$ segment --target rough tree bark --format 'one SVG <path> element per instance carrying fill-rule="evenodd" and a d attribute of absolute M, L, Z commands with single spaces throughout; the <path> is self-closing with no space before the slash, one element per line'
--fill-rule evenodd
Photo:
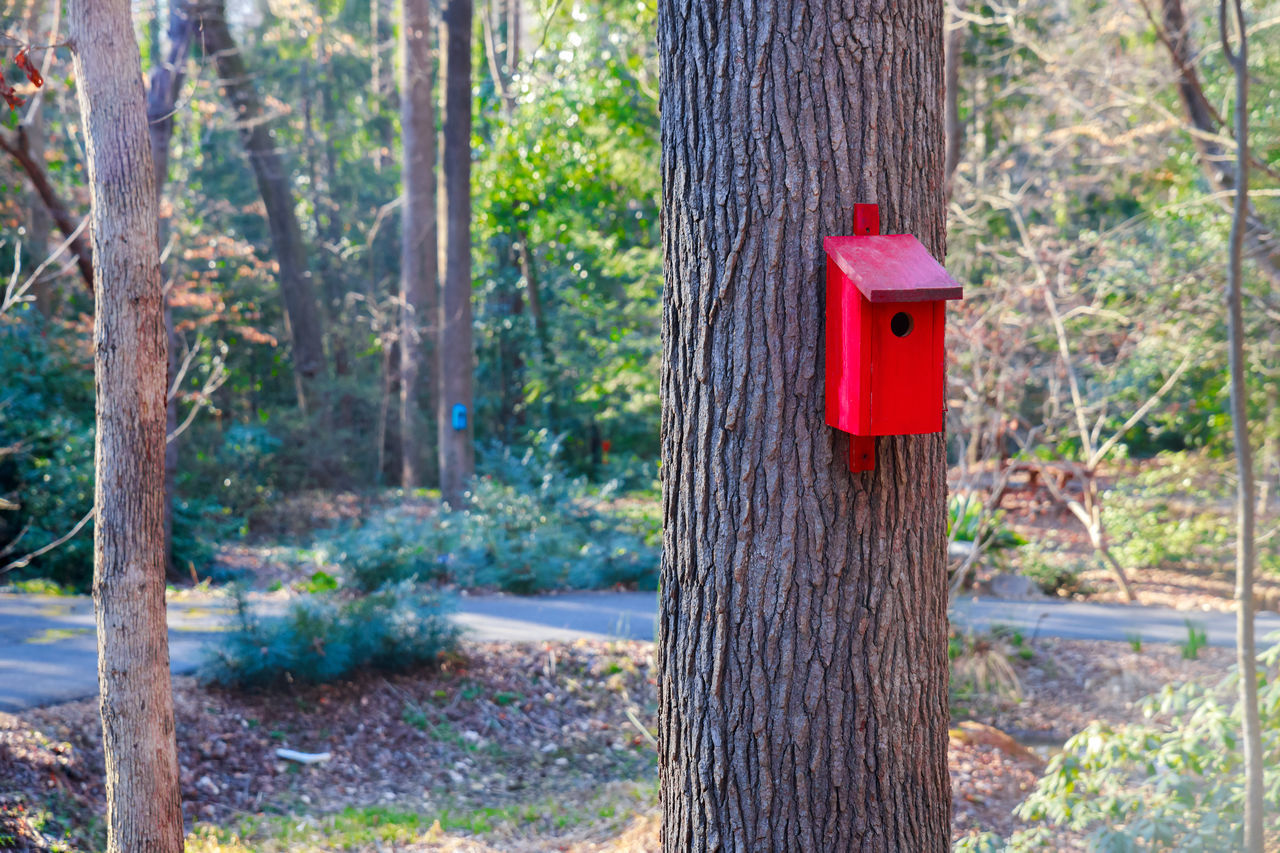
<path fill-rule="evenodd" d="M 431 17 L 429 0 L 402 0 L 401 53 L 402 207 L 400 377 L 401 485 L 407 489 L 424 486 L 427 439 L 420 411 L 433 411 L 438 393 L 438 376 L 434 356 L 434 328 L 440 306 L 437 258 L 437 221 L 436 138 Z"/>
<path fill-rule="evenodd" d="M 663 426 L 664 543 L 660 626 L 660 771 L 664 850 L 943 851 L 949 849 L 950 802 L 947 763 L 947 702 L 944 436 L 881 437 L 875 472 L 853 475 L 847 468 L 848 440 L 825 425 L 823 402 L 824 235 L 851 233 L 854 202 L 879 202 L 886 233 L 914 232 L 937 258 L 945 251 L 942 3 L 921 0 L 858 2 L 659 2 L 664 209 Z"/>
<path fill-rule="evenodd" d="M 163 466 L 165 435 L 166 354 L 158 247 L 156 204 L 139 55 L 128 0 L 70 0 L 68 12 L 91 195 L 92 243 L 97 287 L 94 330 L 96 397 L 94 596 L 98 637 L 100 701 L 106 768 L 108 851 L 180 851 L 184 845 L 164 601 Z"/>
<path fill-rule="evenodd" d="M 438 323 L 440 392 L 437 410 L 439 459 L 442 499 L 453 506 L 461 506 L 467 484 L 474 472 L 473 421 L 473 350 L 472 341 L 470 203 L 471 56 L 472 0 L 448 0 L 444 13 L 447 46 L 443 158 L 446 203 L 445 268 Z M 453 411 L 458 405 L 465 407 L 466 423 L 460 430 L 453 425 Z"/>
<path fill-rule="evenodd" d="M 305 412 L 315 407 L 315 382 L 325 375 L 324 330 L 305 246 L 297 217 L 289 175 L 272 134 L 272 123 L 265 114 L 244 59 L 227 26 L 225 15 L 225 0 L 192 3 L 191 11 L 199 23 L 199 35 L 205 54 L 214 58 L 221 86 L 236 115 L 239 132 L 255 176 L 266 210 L 274 253 L 279 267 L 279 278 L 293 353 L 293 362 L 300 406 Z"/>

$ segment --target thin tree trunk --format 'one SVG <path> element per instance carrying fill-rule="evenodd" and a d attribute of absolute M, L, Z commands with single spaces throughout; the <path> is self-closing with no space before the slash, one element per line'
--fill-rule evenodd
<path fill-rule="evenodd" d="M 98 636 L 100 703 L 106 771 L 108 851 L 180 851 L 184 845 L 165 613 L 162 467 L 165 441 L 166 350 L 157 237 L 157 211 L 139 55 L 128 0 L 70 0 L 69 23 L 92 202 L 93 251 L 98 292 L 95 302 L 96 450 L 94 596 Z"/>
<path fill-rule="evenodd" d="M 158 216 L 157 241 L 161 250 L 168 237 L 170 223 L 162 201 L 167 180 L 176 100 L 182 85 L 192 37 L 191 22 L 184 0 L 170 0 L 169 47 L 164 60 L 157 63 L 151 74 L 147 96 L 148 131 L 153 164 Z M 172 576 L 180 570 L 173 557 L 173 509 L 176 498 L 176 474 L 179 458 L 178 419 L 178 395 L 173 385 L 179 367 L 178 356 L 180 341 L 175 329 L 167 292 L 164 298 L 163 320 L 168 344 L 166 421 L 167 437 L 165 459 L 164 538 L 167 570 Z M 162 56 L 158 42 L 153 48 L 153 56 Z"/>
<path fill-rule="evenodd" d="M 437 259 L 437 222 L 436 139 L 434 89 L 434 57 L 431 48 L 432 25 L 429 0 L 402 0 L 401 43 L 402 47 L 401 74 L 402 192 L 402 207 L 400 383 L 401 483 L 406 489 L 424 486 L 429 439 L 420 412 L 435 410 L 439 380 L 434 357 L 434 328 L 440 305 Z"/>
<path fill-rule="evenodd" d="M 227 26 L 224 0 L 194 3 L 191 10 L 199 22 L 204 53 L 214 59 L 222 88 L 236 114 L 240 135 L 255 175 L 266 210 L 273 248 L 279 268 L 279 277 L 293 353 L 294 370 L 300 407 L 305 411 L 316 407 L 316 381 L 325 376 L 324 330 L 306 251 L 296 213 L 290 178 L 272 133 L 272 122 L 266 118 L 245 61 Z"/>
<path fill-rule="evenodd" d="M 37 265 L 57 246 L 50 244 L 53 221 L 38 192 L 30 187 L 27 245 L 29 255 Z M 53 43 L 58 40 L 50 25 L 56 17 L 56 9 L 51 15 L 50 4 L 47 0 L 32 0 L 27 9 L 27 28 L 33 43 Z M 44 163 L 45 127 L 43 103 L 32 104 L 22 123 L 28 130 L 27 137 L 33 160 L 37 163 Z M 45 272 L 33 283 L 32 291 L 37 309 L 44 318 L 53 316 L 55 301 L 50 276 Z"/>
<path fill-rule="evenodd" d="M 921 0 L 835 5 L 814 0 L 677 4 L 659 2 L 664 208 L 663 443 L 664 537 L 659 634 L 660 779 L 665 851 L 945 851 L 949 849 L 945 443 L 942 434 L 880 438 L 875 472 L 850 474 L 847 439 L 825 425 L 823 404 L 824 236 L 851 233 L 854 202 L 879 202 L 886 232 L 912 232 L 940 259 L 945 251 L 942 4 Z"/>
<path fill-rule="evenodd" d="M 962 156 L 964 139 L 964 128 L 959 116 L 959 74 L 965 40 L 966 26 L 956 13 L 962 8 L 963 0 L 954 0 L 946 5 L 949 20 L 946 40 L 944 72 L 945 94 L 945 115 L 946 159 L 944 169 L 946 185 L 947 201 L 951 199 L 955 172 Z"/>
<path fill-rule="evenodd" d="M 438 414 L 439 459 L 442 499 L 454 507 L 460 506 L 474 469 L 473 424 L 473 350 L 472 341 L 470 203 L 471 54 L 472 0 L 448 0 L 444 15 L 447 44 L 443 168 L 447 206 L 445 270 L 442 297 L 440 302 L 438 364 L 440 383 Z M 464 423 L 459 426 L 455 420 L 455 410 L 462 411 Z"/>
<path fill-rule="evenodd" d="M 1255 489 L 1252 448 L 1248 431 L 1246 372 L 1244 340 L 1242 260 L 1248 221 L 1249 154 L 1248 133 L 1248 38 L 1240 0 L 1233 0 L 1232 7 L 1239 47 L 1233 54 L 1229 43 L 1227 1 L 1219 0 L 1219 23 L 1222 46 L 1235 75 L 1236 187 L 1228 257 L 1227 296 L 1230 397 L 1238 481 L 1236 570 L 1237 642 L 1245 782 L 1244 849 L 1252 853 L 1264 851 L 1264 763 L 1259 715 L 1253 586 L 1255 563 Z"/>

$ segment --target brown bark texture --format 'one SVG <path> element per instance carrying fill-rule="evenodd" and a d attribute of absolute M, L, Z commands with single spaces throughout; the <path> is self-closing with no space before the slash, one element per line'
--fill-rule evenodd
<path fill-rule="evenodd" d="M 402 230 L 400 296 L 402 300 L 400 350 L 401 485 L 408 489 L 425 485 L 427 450 L 431 445 L 420 412 L 434 410 L 438 379 L 434 356 L 435 325 L 439 309 L 436 149 L 433 56 L 431 45 L 432 26 L 429 0 L 403 0 L 401 30 Z"/>
<path fill-rule="evenodd" d="M 301 407 L 305 410 L 314 407 L 312 383 L 325 375 L 324 330 L 306 250 L 296 213 L 290 176 L 272 133 L 272 123 L 265 114 L 245 61 L 227 26 L 224 0 L 192 3 L 191 10 L 199 22 L 198 32 L 205 54 L 214 59 L 221 87 L 236 114 L 239 132 L 265 205 L 274 253 L 279 267 L 279 278 L 293 352 L 293 363 Z"/>
<path fill-rule="evenodd" d="M 943 4 L 924 0 L 878 0 L 855 4 L 664 0 L 659 4 L 664 261 L 662 420 L 664 529 L 658 656 L 660 661 L 660 775 L 665 851 L 944 851 L 949 849 L 950 799 L 947 760 L 947 701 L 944 438 L 939 434 L 877 439 L 877 469 L 857 476 L 847 469 L 848 439 L 824 424 L 824 236 L 851 233 L 854 202 L 878 202 L 885 233 L 914 233 L 938 259 L 944 256 Z"/>
<path fill-rule="evenodd" d="M 139 55 L 128 0 L 71 0 L 68 13 L 91 194 L 92 247 L 97 285 L 94 334 L 96 398 L 94 596 L 98 635 L 100 703 L 106 771 L 108 851 L 179 851 L 184 846 L 164 600 L 163 473 L 165 444 L 166 352 L 157 233 L 156 201 Z"/>
<path fill-rule="evenodd" d="M 177 96 L 185 76 L 185 66 L 191 46 L 191 21 L 184 0 L 171 0 L 168 27 L 169 48 L 164 60 L 157 63 L 150 75 L 147 96 L 148 131 L 153 165 L 158 216 L 157 242 L 161 252 L 168 237 L 170 223 L 168 216 L 162 213 L 164 188 L 168 178 L 171 142 L 174 128 L 174 112 Z M 179 460 L 178 425 L 178 396 L 173 386 L 179 368 L 178 352 L 181 341 L 175 329 L 172 313 L 166 293 L 163 318 L 168 348 L 166 383 L 166 434 L 164 494 L 164 536 L 167 571 L 174 576 L 183 568 L 176 565 L 173 556 L 173 507 L 176 500 L 176 474 Z M 160 56 L 159 44 L 153 46 L 153 55 Z"/>
<path fill-rule="evenodd" d="M 473 423 L 473 391 L 474 357 L 472 340 L 470 202 L 471 58 L 472 0 L 448 0 L 444 13 L 447 50 L 446 55 L 444 137 L 442 162 L 447 210 L 445 245 L 445 267 L 439 314 L 439 345 L 437 361 L 441 383 L 438 407 L 439 459 L 442 499 L 454 507 L 460 506 L 474 470 Z M 460 430 L 453 426 L 453 410 L 458 404 L 466 408 L 466 426 Z"/>

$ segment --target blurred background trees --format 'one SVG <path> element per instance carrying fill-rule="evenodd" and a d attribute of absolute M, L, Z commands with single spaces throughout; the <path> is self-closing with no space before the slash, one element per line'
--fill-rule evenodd
<path fill-rule="evenodd" d="M 1229 226 L 1230 72 L 1215 45 L 1211 3 L 1002 0 L 951 8 L 952 92 L 949 265 L 969 296 L 950 322 L 949 448 L 955 491 L 983 490 L 986 519 L 994 516 L 1003 471 L 1043 469 L 1079 504 L 1079 530 L 1097 544 L 1098 560 L 1128 573 L 1146 562 L 1135 531 L 1151 519 L 1131 508 L 1138 477 L 1112 476 L 1126 461 L 1184 452 L 1209 462 L 1230 455 L 1223 335 L 1224 250 Z M 174 481 L 173 565 L 203 577 L 217 542 L 252 525 L 260 509 L 297 490 L 374 490 L 403 484 L 405 424 L 419 424 L 420 487 L 437 487 L 435 400 L 419 392 L 407 419 L 401 410 L 405 299 L 401 294 L 400 7 L 389 0 L 214 3 L 158 0 L 134 5 L 145 74 L 164 64 L 176 44 L 170 12 L 188 7 L 195 25 L 173 106 L 164 262 L 181 376 L 175 411 L 181 431 Z M 480 473 L 555 437 L 559 466 L 589 482 L 652 490 L 656 476 L 660 283 L 657 95 L 653 5 L 642 1 L 477 2 L 472 23 L 471 290 L 475 401 L 469 415 Z M 36 50 L 51 83 L 0 126 L 0 269 L 31 271 L 70 234 L 77 238 L 33 283 L 34 300 L 8 312 L 0 327 L 0 493 L 19 508 L 0 511 L 0 566 L 64 535 L 90 509 L 92 438 L 88 292 L 76 269 L 87 195 L 66 57 Z M 1274 267 L 1258 249 L 1244 263 L 1250 428 L 1259 450 L 1260 504 L 1272 502 L 1280 456 Z M 1280 146 L 1274 97 L 1252 98 L 1254 245 L 1266 248 L 1280 222 Z M 64 24 L 50 0 L 0 0 L 0 33 L 39 46 Z M 1274 1 L 1252 4 L 1254 91 L 1268 93 L 1280 77 Z M 23 571 L 83 585 L 87 580 L 88 529 Z M 432 87 L 433 127 L 442 125 L 439 32 L 432 33 L 435 74 L 413 85 Z M 1262 567 L 1276 563 L 1274 537 L 1259 547 Z M 1048 304 L 1054 304 L 1069 346 L 1065 355 Z"/>

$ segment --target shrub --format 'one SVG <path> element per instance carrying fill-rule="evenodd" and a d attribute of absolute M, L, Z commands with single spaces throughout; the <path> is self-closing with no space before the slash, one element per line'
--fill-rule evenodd
<path fill-rule="evenodd" d="M 593 490 L 584 478 L 568 477 L 559 463 L 560 445 L 545 438 L 518 456 L 505 448 L 489 452 L 486 473 L 473 482 L 467 507 L 422 519 L 400 510 L 387 510 L 316 548 L 324 564 L 338 567 L 347 582 L 367 592 L 386 583 L 413 578 L 447 580 L 467 587 L 492 586 L 520 594 L 564 588 L 599 588 L 620 585 L 656 590 L 660 523 L 640 509 L 615 507 L 616 482 Z"/>
<path fill-rule="evenodd" d="M 319 549 L 325 561 L 342 567 L 345 579 L 359 589 L 368 592 L 390 583 L 412 579 L 425 580 L 438 579 L 442 573 L 438 524 L 424 522 L 392 509 L 375 515 L 367 522 L 350 530 Z"/>
<path fill-rule="evenodd" d="M 1030 543 L 1019 552 L 1017 567 L 1018 573 L 1032 580 L 1045 594 L 1067 596 L 1086 593 L 1090 590 L 1088 586 L 1079 576 L 1081 569 L 1073 556 L 1069 554 L 1057 553 L 1049 546 L 1042 542 Z"/>
<path fill-rule="evenodd" d="M 211 571 L 217 551 L 217 544 L 237 535 L 243 524 L 243 520 L 233 515 L 230 509 L 211 501 L 176 498 L 173 504 L 172 558 L 173 564 L 180 573 L 192 572 L 203 578 Z M 213 580 L 223 580 L 220 576 Z"/>
<path fill-rule="evenodd" d="M 992 551 L 1009 550 L 1026 544 L 1026 540 L 1013 531 L 1004 521 L 1004 511 L 998 510 L 984 514 L 984 503 L 978 495 L 970 493 L 966 495 L 950 495 L 948 510 L 948 535 L 954 534 L 954 541 L 972 542 L 979 547 Z"/>
<path fill-rule="evenodd" d="M 440 653 L 452 649 L 458 632 L 447 616 L 444 602 L 437 593 L 407 581 L 383 587 L 368 595 L 347 599 L 336 593 L 314 594 L 293 603 L 282 617 L 262 617 L 252 613 L 242 593 L 237 595 L 238 622 L 213 648 L 199 675 L 204 682 L 243 688 L 278 686 L 287 681 L 320 683 L 338 680 L 363 669 L 402 670 L 435 661 Z"/>
<path fill-rule="evenodd" d="M 1168 722 L 1113 727 L 1096 722 L 1069 740 L 1061 753 L 1052 758 L 1034 791 L 1015 812 L 1024 820 L 1040 821 L 1086 834 L 1091 850 L 1187 850 L 1210 851 L 1240 849 L 1244 793 L 1242 768 L 1240 706 L 1235 697 L 1238 674 L 1234 669 L 1221 684 L 1206 688 L 1195 684 L 1171 685 L 1141 703 L 1147 718 L 1162 717 Z M 1280 681 L 1277 677 L 1280 649 L 1278 644 L 1260 656 L 1259 708 L 1262 722 L 1266 808 L 1273 815 L 1280 806 Z M 1015 835 L 1010 844 L 1012 849 L 1043 849 L 1035 845 L 1047 834 L 1042 827 Z"/>

